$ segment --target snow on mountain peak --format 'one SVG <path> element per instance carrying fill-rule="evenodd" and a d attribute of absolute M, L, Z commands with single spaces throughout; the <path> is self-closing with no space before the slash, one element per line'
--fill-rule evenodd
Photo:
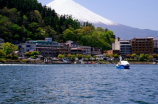
<path fill-rule="evenodd" d="M 103 17 L 100 17 L 102 16 L 96 14 L 82 6 L 72 0 L 55 0 L 53 1 L 46 5 L 46 6 L 52 8 L 50 9 L 54 9 L 59 15 L 72 15 L 73 18 L 79 20 L 77 21 L 86 22 L 88 21 L 89 23 L 98 24 L 114 25 L 118 25 L 118 24 Z"/>

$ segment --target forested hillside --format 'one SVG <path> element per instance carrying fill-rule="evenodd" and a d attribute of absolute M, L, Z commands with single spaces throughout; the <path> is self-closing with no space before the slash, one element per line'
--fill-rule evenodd
<path fill-rule="evenodd" d="M 0 38 L 4 39 L 6 42 L 10 42 L 13 40 L 17 40 L 23 42 L 27 40 L 32 40 L 43 39 L 46 37 L 52 37 L 54 41 L 63 42 L 67 41 L 68 40 L 72 40 L 82 45 L 84 45 L 96 47 L 101 47 L 104 49 L 109 49 L 111 48 L 111 44 L 114 40 L 114 36 L 112 31 L 98 27 L 99 28 L 95 29 L 94 26 L 87 22 L 82 24 L 76 20 L 73 20 L 73 15 L 72 17 L 67 15 L 61 16 L 60 16 L 53 10 L 44 6 L 36 0 L 0 0 Z"/>

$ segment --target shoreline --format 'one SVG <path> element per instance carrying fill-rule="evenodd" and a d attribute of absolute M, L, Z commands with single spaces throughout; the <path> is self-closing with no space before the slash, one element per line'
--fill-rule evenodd
<path fill-rule="evenodd" d="M 9 62 L 1 63 L 0 64 L 74 64 L 74 62 L 68 62 L 68 63 L 62 62 L 62 61 L 51 61 L 51 62 L 42 62 L 40 61 L 40 62 L 37 62 L 37 61 L 29 61 L 29 62 L 11 62 L 10 60 Z M 84 64 L 117 64 L 118 62 L 99 62 L 98 61 L 96 62 L 96 61 L 87 61 Z M 156 64 L 155 62 L 129 62 L 130 64 Z M 81 64 L 81 63 L 76 63 L 76 64 Z M 157 64 L 158 64 L 158 63 Z"/>

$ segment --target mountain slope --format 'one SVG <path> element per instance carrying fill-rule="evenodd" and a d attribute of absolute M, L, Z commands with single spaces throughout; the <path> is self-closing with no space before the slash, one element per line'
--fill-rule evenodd
<path fill-rule="evenodd" d="M 107 19 L 96 14 L 82 6 L 78 4 L 72 0 L 55 0 L 48 4 L 47 5 L 47 6 L 54 10 L 60 15 L 73 15 L 71 16 L 75 19 L 78 19 L 78 21 L 83 22 L 87 22 L 87 21 L 91 23 L 96 27 L 108 28 L 109 29 L 113 31 L 117 38 L 118 37 L 119 37 L 123 39 L 129 39 L 137 37 L 144 37 L 151 36 L 155 38 L 158 38 L 158 31 L 155 31 L 147 29 L 142 29 L 134 28 L 127 26 L 119 24 Z"/>
<path fill-rule="evenodd" d="M 122 39 L 128 40 L 133 38 L 137 38 L 150 37 L 154 37 L 154 39 L 158 39 L 158 31 L 151 30 L 147 29 L 140 29 L 127 26 L 123 25 L 113 25 L 99 24 L 92 24 L 95 25 L 97 27 L 99 26 L 103 28 L 108 28 L 108 29 L 113 31 L 116 36 L 116 37 L 120 37 Z"/>
<path fill-rule="evenodd" d="M 45 6 L 43 6 L 36 0 L 10 0 L 0 0 L 0 38 L 4 39 L 6 43 L 7 42 L 17 42 L 24 42 L 27 40 L 41 40 L 46 38 L 44 37 L 52 37 L 53 39 L 54 40 L 63 42 L 63 37 L 59 36 L 59 34 L 62 34 L 65 30 L 69 28 L 70 24 L 73 29 L 79 29 L 81 26 L 79 22 L 74 20 L 71 17 L 67 18 L 64 16 L 60 16 L 60 18 L 56 15 L 57 13 L 53 10 L 50 9 Z"/>

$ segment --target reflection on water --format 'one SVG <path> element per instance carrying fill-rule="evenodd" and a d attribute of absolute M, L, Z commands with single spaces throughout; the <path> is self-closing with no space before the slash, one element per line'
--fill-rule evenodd
<path fill-rule="evenodd" d="M 137 104 L 154 104 L 158 103 L 158 69 L 158 65 L 131 65 L 131 70 L 123 69 L 124 70 L 115 69 L 115 65 L 98 64 L 92 65 L 74 64 L 76 65 L 50 65 L 42 64 L 44 65 L 23 64 L 25 65 L 17 64 L 13 65 L 13 64 L 8 65 L 0 64 L 0 104 L 9 104 L 13 103 L 18 104 L 28 104 L 33 103 L 38 104 L 42 103 L 47 104 L 53 104 L 51 103 L 60 104 L 86 104 L 84 103 L 91 104 L 125 104 L 123 103 L 130 104 L 128 103 Z"/>

